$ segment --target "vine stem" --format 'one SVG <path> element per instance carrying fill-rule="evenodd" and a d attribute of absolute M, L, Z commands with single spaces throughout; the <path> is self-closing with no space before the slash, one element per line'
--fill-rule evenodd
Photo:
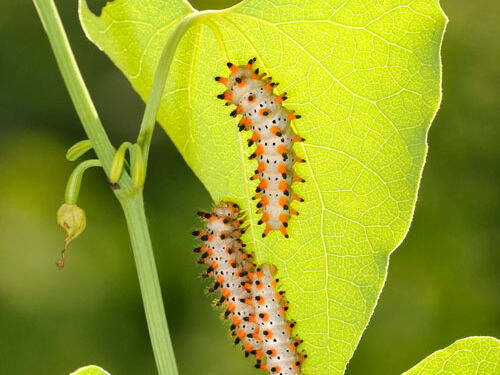
<path fill-rule="evenodd" d="M 106 172 L 109 172 L 115 151 L 104 129 L 80 72 L 73 54 L 61 20 L 53 0 L 33 0 L 33 1 L 48 37 L 62 76 L 79 117 L 92 145 Z"/>
<path fill-rule="evenodd" d="M 143 117 L 137 143 L 142 147 L 144 160 L 146 165 L 148 159 L 149 149 L 156 119 L 156 117 L 160 104 L 170 66 L 176 51 L 179 42 L 186 31 L 191 26 L 202 17 L 209 12 L 199 12 L 197 11 L 186 16 L 176 27 L 170 36 L 162 52 L 155 74 L 152 86 Z"/>
<path fill-rule="evenodd" d="M 124 211 L 134 255 L 143 301 L 148 328 L 159 375 L 179 375 L 171 341 L 150 237 L 144 208 L 142 188 L 133 188 L 129 173 L 122 173 L 119 183 L 120 189 L 114 191 Z M 108 177 L 116 150 L 112 145 L 99 118 L 76 62 L 55 4 L 53 0 L 33 0 L 35 6 L 47 34 L 58 65 L 69 93 L 85 131 Z M 162 53 L 146 108 L 137 142 L 143 149 L 144 160 L 146 164 L 156 117 L 167 75 L 178 44 L 186 30 L 191 26 L 201 13 L 196 12 L 184 18 L 172 33 Z"/>
<path fill-rule="evenodd" d="M 178 371 L 164 308 L 157 270 L 154 258 L 153 250 L 146 219 L 142 194 L 138 194 L 134 199 L 121 201 L 121 204 L 124 212 L 133 249 L 135 262 L 138 275 L 147 323 L 154 354 L 159 375 L 178 375 Z"/>

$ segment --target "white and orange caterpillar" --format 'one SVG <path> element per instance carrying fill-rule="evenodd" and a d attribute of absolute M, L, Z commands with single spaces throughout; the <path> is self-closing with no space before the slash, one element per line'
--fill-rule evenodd
<path fill-rule="evenodd" d="M 206 244 L 193 250 L 202 254 L 199 263 L 209 264 L 204 277 L 215 277 L 215 283 L 209 292 L 221 290 L 221 296 L 216 305 L 226 305 L 224 317 L 232 320 L 231 328 L 236 344 L 243 342 L 243 347 L 246 355 L 254 354 L 259 361 L 262 357 L 261 342 L 258 336 L 258 326 L 255 320 L 255 308 L 244 301 L 252 298 L 252 285 L 248 275 L 249 270 L 254 266 L 249 256 L 240 249 L 244 246 L 239 238 L 244 232 L 240 227 L 242 223 L 239 219 L 239 208 L 235 203 L 222 202 L 214 208 L 213 213 L 203 212 L 198 213 L 206 222 L 206 230 L 192 232 Z"/>
<path fill-rule="evenodd" d="M 256 269 L 251 275 L 252 283 L 252 290 L 255 308 L 256 320 L 258 324 L 260 335 L 262 342 L 261 346 L 266 359 L 265 363 L 260 364 L 256 367 L 266 370 L 271 374 L 278 375 L 302 375 L 301 368 L 302 362 L 308 357 L 303 352 L 299 354 L 296 349 L 303 341 L 291 336 L 291 332 L 296 322 L 284 320 L 288 308 L 288 304 L 283 297 L 284 291 L 277 292 L 276 287 L 278 280 L 274 277 L 276 270 L 274 266 L 264 264 Z"/>
<path fill-rule="evenodd" d="M 278 280 L 274 280 L 275 268 L 269 265 L 265 265 L 256 268 L 248 254 L 242 250 L 245 245 L 239 240 L 242 233 L 239 207 L 235 203 L 222 202 L 214 208 L 214 213 L 198 212 L 206 223 L 206 230 L 192 232 L 206 243 L 193 251 L 201 253 L 200 263 L 208 264 L 208 269 L 204 276 L 215 278 L 215 284 L 210 288 L 210 292 L 222 291 L 216 305 L 226 305 L 224 317 L 232 320 L 231 328 L 236 344 L 242 342 L 245 355 L 254 354 L 257 361 L 256 367 L 264 370 L 273 375 L 301 375 L 300 365 L 306 357 L 303 353 L 298 354 L 297 348 L 302 341 L 297 338 L 292 338 L 291 332 L 295 322 L 286 322 L 285 315 L 289 305 L 283 297 L 283 293 L 276 290 Z"/>
<path fill-rule="evenodd" d="M 249 146 L 256 144 L 256 148 L 249 158 L 258 160 L 258 166 L 252 179 L 261 179 L 253 199 L 260 199 L 257 212 L 263 214 L 258 224 L 267 223 L 262 235 L 264 237 L 272 230 L 279 230 L 288 239 L 287 227 L 290 216 L 299 214 L 290 207 L 290 201 L 295 200 L 304 201 L 298 195 L 294 194 L 291 186 L 293 182 L 305 182 L 302 178 L 296 176 L 293 167 L 295 162 L 304 162 L 304 160 L 296 156 L 293 150 L 293 144 L 305 140 L 294 133 L 290 125 L 291 120 L 301 118 L 292 111 L 288 110 L 281 105 L 287 98 L 285 93 L 276 96 L 272 90 L 279 84 L 272 82 L 271 77 L 265 78 L 265 73 L 260 74 L 258 69 L 253 70 L 253 65 L 256 59 L 252 58 L 246 65 L 238 66 L 231 63 L 227 63 L 231 73 L 229 77 L 218 77 L 214 79 L 227 87 L 226 91 L 217 97 L 227 101 L 226 105 L 232 104 L 237 106 L 230 116 L 242 115 L 239 125 L 239 130 L 252 130 L 253 134 L 248 142 Z"/>

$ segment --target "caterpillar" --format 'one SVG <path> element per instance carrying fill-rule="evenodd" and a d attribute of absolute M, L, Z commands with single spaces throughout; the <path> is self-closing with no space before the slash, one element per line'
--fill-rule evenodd
<path fill-rule="evenodd" d="M 215 277 L 215 284 L 209 289 L 210 293 L 221 289 L 221 296 L 217 302 L 218 306 L 227 305 L 224 314 L 224 319 L 232 319 L 231 330 L 235 337 L 235 344 L 242 342 L 245 355 L 254 354 L 259 361 L 262 357 L 261 342 L 258 336 L 258 326 L 255 321 L 255 308 L 251 303 L 252 297 L 251 293 L 252 285 L 248 274 L 253 265 L 251 258 L 240 249 L 244 246 L 239 237 L 244 233 L 244 229 L 240 229 L 242 222 L 239 218 L 239 207 L 235 203 L 222 202 L 214 208 L 214 213 L 204 212 L 197 212 L 206 222 L 206 230 L 192 232 L 206 244 L 193 250 L 202 254 L 199 263 L 204 263 L 209 265 L 204 277 Z"/>
<path fill-rule="evenodd" d="M 302 374 L 300 368 L 302 363 L 308 356 L 303 352 L 299 354 L 296 348 L 303 342 L 300 339 L 291 337 L 291 331 L 295 325 L 294 321 L 286 322 L 285 315 L 288 308 L 288 304 L 283 297 L 284 291 L 276 292 L 276 285 L 279 280 L 275 279 L 276 268 L 268 264 L 265 264 L 255 270 L 253 277 L 252 290 L 256 308 L 255 312 L 260 334 L 262 339 L 262 349 L 265 353 L 266 363 L 258 364 L 256 367 L 266 370 L 272 374 L 277 375 L 298 375 Z"/>
<path fill-rule="evenodd" d="M 278 280 L 274 280 L 275 268 L 268 265 L 256 267 L 251 257 L 243 250 L 245 246 L 239 237 L 245 232 L 239 206 L 230 202 L 220 202 L 212 212 L 197 212 L 204 221 L 207 229 L 194 231 L 193 235 L 204 241 L 204 245 L 193 250 L 197 253 L 201 253 L 200 263 L 209 265 L 203 277 L 214 277 L 215 283 L 209 288 L 210 292 L 220 291 L 220 296 L 215 305 L 225 306 L 224 319 L 232 319 L 230 328 L 236 344 L 241 343 L 246 356 L 254 355 L 257 361 L 256 366 L 274 375 L 301 375 L 300 366 L 306 355 L 297 353 L 297 348 L 302 341 L 291 337 L 291 331 L 295 323 L 286 321 L 285 316 L 288 306 L 282 292 L 276 292 Z"/>
<path fill-rule="evenodd" d="M 226 105 L 237 105 L 236 109 L 231 112 L 231 116 L 243 115 L 238 124 L 239 130 L 252 130 L 252 135 L 248 142 L 249 147 L 256 143 L 256 149 L 248 158 L 258 160 L 258 166 L 250 180 L 260 179 L 254 200 L 260 200 L 257 205 L 257 213 L 262 214 L 258 224 L 266 223 L 261 237 L 266 237 L 271 230 L 278 230 L 288 239 L 287 227 L 291 215 L 298 215 L 297 211 L 293 210 L 290 206 L 292 200 L 304 201 L 301 197 L 294 193 L 291 186 L 293 182 L 305 182 L 301 177 L 296 176 L 293 167 L 296 162 L 306 161 L 296 156 L 293 150 L 294 142 L 304 142 L 303 138 L 294 133 L 290 125 L 290 121 L 302 117 L 283 107 L 282 103 L 287 99 L 286 93 L 277 95 L 272 92 L 278 84 L 269 77 L 265 78 L 266 74 L 252 68 L 257 58 L 251 58 L 246 65 L 237 66 L 228 61 L 227 65 L 231 72 L 230 77 L 215 77 L 216 81 L 225 85 L 227 90 L 217 97 L 226 101 Z"/>

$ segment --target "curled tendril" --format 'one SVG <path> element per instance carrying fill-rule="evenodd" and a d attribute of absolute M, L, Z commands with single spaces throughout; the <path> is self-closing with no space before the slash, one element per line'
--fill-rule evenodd
<path fill-rule="evenodd" d="M 112 184 L 116 184 L 119 180 L 123 172 L 126 160 L 125 155 L 128 150 L 130 160 L 130 170 L 133 186 L 136 188 L 142 188 L 145 180 L 146 170 L 141 147 L 137 144 L 133 144 L 129 142 L 124 142 L 119 147 L 113 159 L 109 176 L 109 179 Z"/>
<path fill-rule="evenodd" d="M 75 161 L 78 159 L 87 152 L 92 149 L 92 146 L 90 140 L 86 139 L 86 140 L 79 141 L 69 148 L 66 154 L 66 159 L 70 161 Z"/>

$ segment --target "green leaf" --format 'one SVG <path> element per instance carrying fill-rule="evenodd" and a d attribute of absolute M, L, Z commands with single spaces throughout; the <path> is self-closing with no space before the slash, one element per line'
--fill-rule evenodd
<path fill-rule="evenodd" d="M 332 1 L 274 0 L 247 0 L 227 10 L 203 13 L 180 41 L 168 78 L 157 119 L 215 200 L 230 199 L 247 210 L 250 227 L 244 238 L 259 263 L 269 262 L 275 264 L 291 305 L 288 315 L 298 322 L 296 332 L 302 338 L 309 357 L 304 368 L 305 373 L 342 374 L 354 351 L 374 309 L 386 277 L 389 255 L 402 241 L 410 225 L 427 148 L 427 131 L 440 103 L 441 91 L 440 48 L 446 20 L 437 0 Z M 280 91 L 288 93 L 287 107 L 304 116 L 293 125 L 306 142 L 295 147 L 296 153 L 308 161 L 295 169 L 307 181 L 294 189 L 306 202 L 294 204 L 301 216 L 291 220 L 289 227 L 290 239 L 286 240 L 277 232 L 263 240 L 252 196 L 257 183 L 248 181 L 257 163 L 246 159 L 251 152 L 245 143 L 250 134 L 237 132 L 236 120 L 228 116 L 231 110 L 215 98 L 223 89 L 212 77 L 227 74 L 226 61 L 240 64 L 255 56 L 260 69 L 280 82 Z M 95 16 L 81 0 L 81 20 L 88 37 L 111 58 L 127 77 L 144 100 L 148 97 L 156 65 L 169 35 L 182 18 L 193 11 L 185 2 L 170 0 L 141 1 L 137 0 L 117 0 L 104 8 L 100 17 Z"/>
<path fill-rule="evenodd" d="M 500 341 L 491 337 L 470 337 L 457 341 L 448 347 L 434 353 L 402 375 L 465 375 L 469 374 L 480 375 L 489 375 L 500 374 Z"/>
<path fill-rule="evenodd" d="M 110 375 L 110 374 L 98 366 L 92 365 L 89 366 L 83 367 L 70 374 L 71 375 Z"/>

